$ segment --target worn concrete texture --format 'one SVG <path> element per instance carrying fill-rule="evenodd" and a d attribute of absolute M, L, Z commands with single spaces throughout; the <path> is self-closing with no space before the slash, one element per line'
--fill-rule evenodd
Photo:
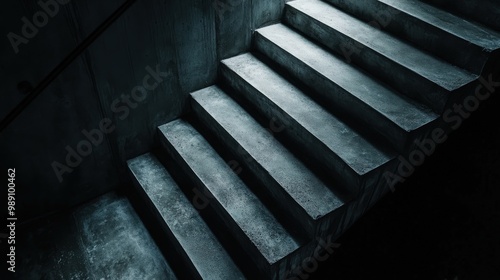
<path fill-rule="evenodd" d="M 318 139 L 331 149 L 335 146 L 335 139 L 331 137 L 338 128 L 334 124 L 338 122 L 327 110 L 251 54 L 245 54 L 223 61 L 228 70 L 222 72 L 226 82 L 236 89 L 238 93 L 255 104 L 270 120 L 279 119 L 280 123 L 285 124 L 284 131 L 291 132 L 291 136 L 300 139 L 307 148 Z M 348 111 L 353 111 L 353 116 L 364 122 L 367 129 L 382 134 L 396 147 L 403 149 L 405 143 L 409 142 L 410 133 L 420 129 L 437 118 L 437 115 L 423 109 L 409 100 L 389 90 L 375 90 L 376 88 L 359 87 L 360 91 L 351 91 L 342 97 L 330 92 L 324 95 L 329 96 Z M 355 84 L 366 84 L 367 77 L 360 75 L 358 83 L 351 83 L 352 89 L 356 88 Z M 345 85 L 343 90 L 350 90 Z M 349 71 L 339 70 L 344 73 Z M 340 139 L 341 143 L 346 141 Z"/>
<path fill-rule="evenodd" d="M 63 214 L 42 220 L 18 231 L 17 237 L 19 261 L 15 278 L 24 280 L 39 279 L 177 279 L 127 199 L 113 192 L 82 206 L 77 208 L 70 214 Z"/>
<path fill-rule="evenodd" d="M 391 140 L 394 145 L 401 150 L 404 145 L 407 132 L 415 130 L 436 118 L 437 116 L 421 105 L 400 94 L 388 86 L 381 83 L 371 75 L 363 71 L 358 67 L 348 63 L 344 57 L 338 57 L 283 25 L 275 25 L 257 30 L 256 42 L 258 49 L 276 61 L 291 73 L 299 80 L 310 85 L 323 100 L 328 101 L 321 104 L 337 114 L 343 112 L 362 123 Z"/>
<path fill-rule="evenodd" d="M 378 60 L 374 57 L 380 56 L 385 60 L 390 60 L 393 64 L 411 71 L 404 78 L 409 79 L 415 79 L 414 75 L 418 75 L 450 91 L 460 87 L 474 80 L 477 76 L 420 50 L 389 34 L 381 32 L 374 27 L 361 21 L 322 1 L 309 1 L 300 0 L 289 3 L 288 7 L 294 8 L 294 15 L 287 18 L 293 26 L 321 41 L 322 43 L 335 50 L 346 44 L 353 44 L 359 46 L 360 51 L 359 56 L 363 56 L 364 50 L 368 49 L 373 50 L 371 54 L 366 56 L 368 61 Z M 382 66 L 378 71 L 385 71 Z M 388 71 L 390 76 L 393 71 Z"/>
<path fill-rule="evenodd" d="M 465 20 L 454 14 L 438 8 L 419 0 L 402 1 L 398 0 L 362 0 L 356 1 L 326 0 L 326 1 L 368 23 L 387 32 L 391 33 L 451 63 L 475 73 L 480 73 L 484 67 L 492 51 L 499 49 L 499 38 L 494 31 L 480 24 Z M 448 8 L 456 7 L 466 2 L 480 3 L 477 1 L 446 1 L 454 4 Z M 485 17 L 489 14 L 483 11 L 480 17 Z M 479 5 L 483 8 L 486 6 Z"/>
<path fill-rule="evenodd" d="M 223 246 L 207 225 L 195 208 L 179 187 L 165 168 L 153 154 L 149 153 L 128 161 L 128 166 L 134 179 L 134 183 L 143 197 L 145 202 L 155 215 L 156 222 L 160 224 L 169 242 L 178 253 L 171 253 L 170 258 L 179 256 L 189 269 L 186 273 L 197 279 L 212 279 L 216 277 L 223 279 L 244 279 L 243 275 Z"/>
<path fill-rule="evenodd" d="M 50 85 L 0 136 L 1 168 L 14 167 L 18 169 L 20 190 L 19 214 L 26 218 L 67 208 L 116 188 L 126 181 L 125 160 L 144 153 L 153 147 L 156 127 L 180 116 L 186 109 L 187 94 L 191 91 L 213 84 L 217 75 L 218 60 L 249 49 L 252 30 L 264 24 L 278 21 L 284 4 L 284 0 L 266 1 L 254 1 L 254 5 L 249 5 L 250 1 L 205 1 L 193 0 L 153 1 L 139 0 L 107 30 Z M 122 4 L 124 0 L 102 1 L 93 0 L 82 3 L 73 0 L 59 8 L 26 44 L 20 44 L 17 55 L 6 36 L 0 44 L 0 117 L 4 117 L 32 88 L 37 86 L 75 47 Z M 14 33 L 22 35 L 24 17 L 31 21 L 36 13 L 44 9 L 33 1 L 17 1 L 9 0 L 0 12 L 2 34 Z M 109 131 L 100 133 L 102 120 L 108 125 Z M 77 151 L 80 155 L 74 155 L 69 150 Z M 92 132 L 89 138 L 83 131 Z M 84 156 L 78 151 L 79 144 Z M 53 164 L 57 165 L 58 177 Z"/>
<path fill-rule="evenodd" d="M 240 157 L 240 162 L 249 168 L 255 176 L 259 180 L 268 188 L 267 192 L 273 196 L 282 209 L 295 218 L 309 232 L 313 232 L 317 224 L 315 224 L 318 219 L 334 212 L 343 206 L 346 198 L 339 194 L 338 186 L 330 186 L 323 182 L 313 173 L 290 151 L 277 141 L 267 129 L 261 126 L 233 100 L 217 87 L 211 87 L 192 94 L 196 113 L 205 123 L 234 154 Z"/>
<path fill-rule="evenodd" d="M 253 258 L 258 263 L 262 262 L 267 265 L 272 265 L 279 262 L 301 246 L 286 229 L 281 225 L 270 211 L 217 153 L 204 138 L 191 125 L 184 121 L 178 120 L 160 127 L 162 134 L 169 147 L 170 153 L 178 155 L 173 157 L 178 159 L 184 170 L 191 170 L 188 174 L 198 186 L 201 192 L 207 194 L 206 196 L 212 198 L 212 205 L 221 215 L 229 226 L 231 231 L 237 235 L 239 240 L 243 240 L 248 252 L 253 253 Z"/>
<path fill-rule="evenodd" d="M 340 90 L 350 87 L 357 88 L 348 92 L 356 92 L 369 90 L 385 91 L 386 89 L 376 81 L 368 78 L 361 72 L 344 63 L 291 29 L 281 24 L 266 27 L 258 30 L 258 37 L 256 41 L 260 51 L 264 52 L 274 59 L 278 60 L 280 64 L 293 71 L 304 73 L 300 75 L 295 75 L 305 81 L 319 92 L 326 94 L 337 91 L 339 87 L 333 88 L 329 86 L 333 80 L 338 80 L 337 84 L 342 83 Z M 347 164 L 356 174 L 363 175 L 391 160 L 393 156 L 390 152 L 386 152 L 384 148 L 368 142 L 364 137 L 353 131 L 345 124 L 339 122 L 338 126 L 346 140 L 336 140 L 353 146 L 343 147 L 337 151 L 338 156 L 342 159 L 342 163 Z M 287 62 L 287 57 L 296 57 L 297 65 Z M 314 71 L 306 71 L 312 67 Z M 363 154 L 371 156 L 358 156 Z M 317 76 L 319 79 L 314 80 Z"/>
<path fill-rule="evenodd" d="M 307 22 L 308 19 L 318 22 L 310 17 L 289 17 L 297 23 L 293 26 L 312 26 L 307 30 L 300 28 L 335 52 L 346 61 L 355 63 L 382 81 L 391 85 L 400 92 L 422 103 L 440 113 L 444 111 L 448 97 L 472 83 L 478 76 L 425 53 L 402 41 L 332 7 L 324 3 L 320 5 L 306 5 L 313 11 L 321 11 L 322 16 L 317 17 L 325 19 L 322 24 L 312 24 Z M 310 3 L 319 3 L 319 1 L 314 1 Z M 330 27 L 325 25 L 326 21 Z M 307 3 L 301 1 L 297 3 Z M 315 18 L 319 13 L 315 13 Z"/>

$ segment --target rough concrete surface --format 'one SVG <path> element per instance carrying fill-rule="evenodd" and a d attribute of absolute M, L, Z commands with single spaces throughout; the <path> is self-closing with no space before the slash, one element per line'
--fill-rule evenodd
<path fill-rule="evenodd" d="M 45 219 L 39 222 L 41 226 L 35 225 L 19 230 L 18 243 L 20 262 L 15 275 L 15 279 L 29 280 L 34 279 L 107 279 L 128 279 L 132 280 L 143 279 L 177 279 L 127 199 L 112 192 L 78 208 L 70 214 L 64 213 L 55 217 Z"/>
<path fill-rule="evenodd" d="M 373 58 L 378 55 L 381 59 L 389 60 L 393 63 L 411 71 L 411 74 L 405 76 L 408 78 L 413 78 L 412 74 L 416 74 L 445 89 L 451 91 L 464 85 L 474 80 L 477 76 L 418 49 L 407 43 L 387 33 L 382 32 L 374 27 L 357 19 L 334 7 L 322 1 L 299 0 L 288 3 L 288 6 L 293 8 L 299 11 L 305 22 L 311 21 L 317 24 L 300 24 L 295 26 L 310 34 L 320 34 L 323 36 L 317 36 L 328 46 L 342 44 L 342 42 L 353 42 L 363 53 L 367 49 L 373 50 Z M 391 73 L 393 69 L 380 67 L 379 71 Z M 319 32 L 313 29 L 321 29 L 326 27 L 329 32 Z M 309 30 L 303 28 L 309 26 Z"/>
<path fill-rule="evenodd" d="M 255 257 L 263 259 L 269 264 L 274 264 L 287 256 L 300 246 L 256 196 L 210 145 L 191 125 L 184 121 L 178 120 L 160 127 L 161 132 L 176 153 L 192 173 L 190 175 L 201 185 L 203 192 L 208 189 L 209 197 L 215 198 L 214 204 L 219 205 L 224 217 L 228 219 L 228 224 L 233 224 L 232 230 L 245 235 L 244 240 L 248 239 L 259 252 Z"/>
<path fill-rule="evenodd" d="M 149 153 L 128 161 L 128 166 L 133 175 L 137 185 L 145 195 L 147 204 L 159 214 L 157 222 L 167 227 L 163 229 L 168 237 L 172 239 L 169 243 L 173 244 L 184 260 L 193 271 L 190 272 L 193 277 L 200 277 L 204 279 L 211 279 L 216 276 L 226 279 L 241 279 L 243 276 L 224 248 L 211 231 L 200 215 L 167 171 L 155 156 Z"/>
<path fill-rule="evenodd" d="M 206 111 L 220 126 L 240 144 L 242 149 L 247 152 L 264 171 L 261 173 L 266 173 L 278 183 L 277 187 L 282 188 L 313 218 L 318 218 L 341 206 L 343 202 L 304 165 L 289 151 L 275 139 L 233 100 L 215 86 L 203 91 L 193 93 L 193 97 Z"/>

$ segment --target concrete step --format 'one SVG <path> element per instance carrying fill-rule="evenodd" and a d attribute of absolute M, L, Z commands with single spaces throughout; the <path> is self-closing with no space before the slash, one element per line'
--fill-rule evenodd
<path fill-rule="evenodd" d="M 242 247 L 250 256 L 264 274 L 269 275 L 276 275 L 281 270 L 291 266 L 287 257 L 296 251 L 301 245 L 277 220 L 272 214 L 210 145 L 190 124 L 182 120 L 177 120 L 159 127 L 161 141 L 164 148 L 203 195 L 210 201 L 210 205 L 221 218 L 231 234 L 238 240 Z"/>
<path fill-rule="evenodd" d="M 339 186 L 327 185 L 314 174 L 298 159 L 278 141 L 273 136 L 269 131 L 258 123 L 232 99 L 217 87 L 213 86 L 191 94 L 194 112 L 207 128 L 209 128 L 232 153 L 244 168 L 250 171 L 253 175 L 265 188 L 262 192 L 272 197 L 280 208 L 294 218 L 310 236 L 320 235 L 332 229 L 335 222 L 343 213 L 343 206 L 350 199 L 341 193 Z M 349 172 L 354 173 L 351 168 L 351 171 L 345 171 L 345 175 L 349 177 Z M 344 163 L 345 169 L 349 168 Z"/>
<path fill-rule="evenodd" d="M 500 34 L 481 25 L 467 21 L 453 14 L 418 0 L 362 0 L 354 1 L 328 0 L 326 1 L 360 19 L 413 44 L 442 58 L 449 62 L 473 73 L 480 74 L 488 60 L 493 54 L 497 57 L 500 47 Z M 453 3 L 454 7 L 465 1 L 447 1 Z M 482 13 L 483 17 L 491 13 Z M 469 2 L 480 3 L 475 0 Z"/>
<path fill-rule="evenodd" d="M 244 54 L 222 61 L 222 75 L 228 84 L 235 88 L 237 93 L 254 104 L 269 119 L 278 119 L 280 123 L 287 124 L 286 131 L 307 149 L 310 154 L 325 164 L 336 161 L 332 158 L 344 158 L 352 154 L 349 149 L 344 149 L 339 152 L 344 154 L 336 155 L 334 151 L 344 143 L 353 144 L 352 137 L 360 137 L 356 134 L 338 134 L 339 127 L 346 126 L 289 82 L 251 54 Z M 410 147 L 414 140 L 422 137 L 430 124 L 439 117 L 429 110 L 425 110 L 414 104 L 409 100 L 388 90 L 380 91 L 368 90 L 357 83 L 350 86 L 354 93 L 344 92 L 340 94 L 331 91 L 329 95 L 340 110 L 345 111 L 353 118 L 364 124 L 369 130 L 384 136 L 400 152 L 406 151 Z M 371 147 L 367 142 L 360 138 L 357 147 L 352 146 L 351 150 L 358 150 L 358 147 Z"/>
<path fill-rule="evenodd" d="M 392 86 L 401 92 L 423 103 L 440 113 L 443 111 L 452 93 L 456 92 L 475 81 L 479 76 L 448 63 L 420 50 L 345 13 L 322 1 L 308 0 L 300 0 L 288 3 L 285 15 L 286 22 L 332 50 L 342 57 L 345 62 L 353 62 Z M 259 35 L 274 39 L 280 40 L 306 56 L 311 55 L 307 52 L 293 44 L 306 45 L 303 39 L 295 41 L 283 40 L 286 30 L 277 25 L 258 30 Z"/>
<path fill-rule="evenodd" d="M 463 0 L 459 1 L 453 0 L 423 0 L 441 8 L 452 11 L 456 13 L 467 17 L 473 20 L 483 24 L 495 30 L 500 32 L 500 2 L 497 0 Z"/>
<path fill-rule="evenodd" d="M 142 194 L 149 208 L 156 214 L 158 222 L 161 223 L 167 237 L 173 244 L 183 261 L 189 267 L 194 279 L 246 279 L 191 203 L 186 197 L 161 163 L 152 154 L 146 154 L 126 162 L 130 171 L 131 171 L 134 183 Z"/>

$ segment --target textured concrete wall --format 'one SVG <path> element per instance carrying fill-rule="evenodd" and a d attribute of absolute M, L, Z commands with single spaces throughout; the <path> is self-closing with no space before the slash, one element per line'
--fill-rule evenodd
<path fill-rule="evenodd" d="M 279 21 L 285 4 L 288 0 L 210 0 L 215 12 L 217 43 L 217 49 L 218 57 L 222 59 L 234 56 L 249 48 L 251 43 L 252 33 L 257 28 L 274 23 Z"/>
<path fill-rule="evenodd" d="M 18 208 L 25 217 L 32 217 L 78 204 L 120 186 L 128 180 L 125 170 L 125 160 L 146 152 L 154 146 L 155 127 L 176 118 L 186 111 L 188 92 L 213 84 L 216 78 L 219 60 L 244 52 L 250 48 L 252 30 L 279 20 L 285 0 L 165 0 L 139 0 L 60 75 L 0 137 L 0 168 L 17 168 Z M 58 10 L 53 7 L 47 11 L 35 1 L 7 0 L 0 12 L 0 31 L 4 38 L 0 42 L 0 117 L 2 118 L 23 98 L 27 88 L 35 86 L 102 22 L 122 4 L 124 0 L 101 1 L 41 0 L 58 4 Z M 35 26 L 36 31 L 27 28 L 23 35 L 24 17 Z M 41 11 L 46 14 L 53 11 L 45 21 Z"/>

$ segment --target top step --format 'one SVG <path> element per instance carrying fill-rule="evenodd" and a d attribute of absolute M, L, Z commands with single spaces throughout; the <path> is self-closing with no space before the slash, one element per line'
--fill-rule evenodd
<path fill-rule="evenodd" d="M 405 94 L 432 108 L 439 113 L 443 111 L 449 99 L 476 80 L 478 76 L 435 57 L 369 25 L 321 1 L 309 0 L 302 0 L 288 3 L 285 18 L 288 23 L 345 58 L 348 63 L 352 61 L 395 88 L 400 92 Z M 258 30 L 262 33 L 271 26 Z"/>
<path fill-rule="evenodd" d="M 436 7 L 417 0 L 359 0 L 355 1 L 325 0 L 340 9 L 353 15 L 362 20 L 383 30 L 391 33 L 458 66 L 477 74 L 481 72 L 491 54 L 500 48 L 500 34 L 481 25 L 470 22 Z"/>

